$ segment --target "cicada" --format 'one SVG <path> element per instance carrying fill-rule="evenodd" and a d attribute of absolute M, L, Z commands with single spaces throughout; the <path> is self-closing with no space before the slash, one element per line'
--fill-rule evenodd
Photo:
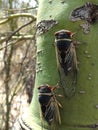
<path fill-rule="evenodd" d="M 77 69 L 78 71 L 77 62 L 76 49 L 75 44 L 72 40 L 72 38 L 75 33 L 70 32 L 72 31 L 66 30 L 61 30 L 55 33 L 55 44 L 56 52 L 57 60 L 60 76 L 61 82 L 64 89 L 64 91 L 65 95 L 70 97 L 71 96 L 72 96 L 75 91 L 77 80 Z"/>
<path fill-rule="evenodd" d="M 38 87 L 38 94 L 39 92 L 38 97 L 41 108 L 41 112 L 43 117 L 47 122 L 50 126 L 51 125 L 53 124 L 53 122 L 57 121 L 60 125 L 61 123 L 61 119 L 60 114 L 59 107 L 62 107 L 61 104 L 57 101 L 56 96 L 54 93 L 54 91 L 57 87 L 57 85 L 55 86 L 54 87 L 47 84 L 43 85 L 42 85 Z"/>

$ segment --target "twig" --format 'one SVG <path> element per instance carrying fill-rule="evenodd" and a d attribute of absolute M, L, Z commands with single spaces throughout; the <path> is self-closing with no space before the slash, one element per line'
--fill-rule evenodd
<path fill-rule="evenodd" d="M 5 19 L 0 21 L 0 25 L 3 24 L 7 23 L 9 21 L 14 18 L 21 17 L 28 17 L 33 18 L 31 19 L 35 21 L 36 20 L 36 16 L 32 15 L 29 13 L 16 13 L 18 14 L 13 14 L 9 16 L 3 18 L 5 18 Z"/>
<path fill-rule="evenodd" d="M 18 40 L 31 39 L 35 36 L 31 35 L 28 35 L 26 36 L 12 36 L 12 38 L 10 39 L 14 40 Z M 7 38 L 8 37 L 1 37 L 0 44 L 2 44 Z M 11 43 L 7 45 L 7 47 L 12 44 L 13 43 Z M 5 46 L 1 48 L 0 49 L 1 51 L 4 47 L 5 48 Z M 15 41 L 13 44 L 16 43 Z"/>
<path fill-rule="evenodd" d="M 38 6 L 36 6 L 34 7 L 25 8 L 19 9 L 5 9 L 5 8 L 2 10 L 9 11 L 22 11 L 34 9 L 38 8 Z"/>
<path fill-rule="evenodd" d="M 7 46 L 8 42 L 12 37 L 14 35 L 21 30 L 21 29 L 30 24 L 34 21 L 36 20 L 34 19 L 33 19 L 27 23 L 23 25 L 17 29 L 9 36 L 8 37 L 6 40 L 6 46 L 4 56 L 4 60 L 7 52 Z"/>
<path fill-rule="evenodd" d="M 21 76 L 23 69 L 23 64 L 27 56 L 27 54 L 30 48 L 30 44 L 31 44 L 30 42 L 26 49 L 25 54 L 21 62 L 21 65 L 20 70 L 18 75 L 18 79 L 16 79 L 17 84 L 12 87 L 13 89 L 14 87 L 14 90 L 10 100 L 10 105 L 11 103 L 12 102 L 14 97 L 16 94 L 21 88 L 17 89 L 19 85 L 20 84 L 22 79 L 22 74 Z M 29 77 L 27 75 L 26 73 L 26 77 Z M 19 77 L 20 77 L 20 78 L 19 79 Z"/>
<path fill-rule="evenodd" d="M 30 24 L 34 21 L 36 20 L 34 19 L 33 19 L 27 23 L 23 25 L 17 29 L 7 38 L 6 42 L 8 42 L 12 37 L 14 35 L 21 30 L 21 29 Z"/>
<path fill-rule="evenodd" d="M 14 98 L 14 97 L 17 94 L 17 92 L 19 92 L 21 89 L 19 86 L 21 82 L 22 79 L 22 77 L 19 78 L 16 85 L 13 86 L 14 89 L 13 91 L 13 94 L 12 95 L 10 94 L 11 95 L 11 98 L 10 97 L 9 104 L 11 105 L 12 102 Z M 19 87 L 19 88 L 18 88 Z"/>

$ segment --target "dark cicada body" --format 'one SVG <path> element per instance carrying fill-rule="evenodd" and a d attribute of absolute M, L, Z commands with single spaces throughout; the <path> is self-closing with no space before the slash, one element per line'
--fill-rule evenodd
<path fill-rule="evenodd" d="M 46 84 L 47 85 L 43 85 L 38 88 L 39 94 L 39 100 L 41 108 L 43 118 L 47 121 L 49 125 L 53 124 L 51 123 L 55 121 L 55 119 L 58 120 L 59 123 L 61 123 L 60 115 L 59 110 L 59 105 L 60 105 L 56 99 L 55 94 L 54 96 L 54 92 L 53 92 L 56 87 L 52 87 Z"/>
<path fill-rule="evenodd" d="M 55 43 L 57 58 L 59 69 L 60 73 L 61 81 L 63 85 L 64 90 L 65 88 L 65 92 L 68 96 L 67 92 L 68 93 L 70 94 L 71 92 L 71 87 L 73 90 L 73 85 L 74 87 L 77 81 L 77 60 L 75 46 L 72 40 L 72 36 L 75 34 L 67 30 L 61 30 L 57 32 L 55 34 Z M 66 83 L 65 81 L 66 79 Z"/>
<path fill-rule="evenodd" d="M 67 30 L 62 30 L 55 33 L 55 39 L 56 37 L 55 41 L 55 45 L 57 49 L 58 55 L 58 59 L 61 66 L 64 70 L 64 71 L 67 76 L 69 72 L 71 72 L 69 71 L 73 69 L 77 71 L 77 61 L 74 60 L 76 60 L 76 56 L 75 47 L 72 41 L 72 37 L 73 33 Z"/>

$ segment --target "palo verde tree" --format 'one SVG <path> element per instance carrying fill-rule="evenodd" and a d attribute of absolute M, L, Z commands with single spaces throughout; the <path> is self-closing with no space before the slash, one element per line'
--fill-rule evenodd
<path fill-rule="evenodd" d="M 97 51 L 98 53 L 97 38 L 97 32 L 98 22 L 97 24 L 98 16 L 98 1 L 96 0 L 58 0 L 39 0 L 39 7 L 37 19 L 37 57 L 36 74 L 34 94 L 30 108 L 29 113 L 22 117 L 23 120 L 20 123 L 23 121 L 24 124 L 22 126 L 25 130 L 25 126 L 26 127 L 33 130 L 46 130 L 50 129 L 61 130 L 92 130 L 98 128 L 98 90 L 97 92 L 98 86 L 98 79 L 97 81 L 98 73 L 97 69 L 98 67 L 98 56 Z M 76 55 L 77 59 L 77 67 L 78 65 L 77 73 L 77 82 L 74 87 L 72 86 L 68 89 L 69 84 L 73 79 L 75 75 L 67 77 L 66 79 L 67 75 L 62 77 L 64 71 L 60 71 L 60 72 L 60 76 L 58 72 L 57 61 L 60 62 L 57 58 L 61 55 L 56 56 L 55 48 L 54 46 L 55 38 L 54 33 L 62 29 L 71 31 L 71 32 L 75 33 L 72 39 L 70 38 L 73 42 L 73 46 L 75 46 Z M 54 123 L 52 127 L 45 121 L 41 115 L 41 111 L 40 104 L 38 100 L 38 89 L 37 89 L 40 85 L 47 84 L 53 86 L 58 83 L 60 87 L 56 90 L 57 94 L 64 96 L 62 97 L 58 97 L 59 102 L 61 103 L 63 108 L 60 109 L 61 120 L 61 124 L 56 124 Z M 66 94 L 64 95 L 64 87 L 66 88 L 65 91 Z M 73 89 L 75 91 L 69 91 Z M 67 83 L 67 88 L 65 87 Z M 59 82 L 60 80 L 61 78 L 61 82 Z M 68 37 L 67 40 L 68 42 Z"/>

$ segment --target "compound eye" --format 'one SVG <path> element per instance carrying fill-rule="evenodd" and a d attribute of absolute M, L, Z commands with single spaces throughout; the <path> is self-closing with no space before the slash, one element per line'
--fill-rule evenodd
<path fill-rule="evenodd" d="M 58 34 L 60 33 L 57 32 L 53 34 L 57 37 L 58 37 Z"/>
<path fill-rule="evenodd" d="M 77 33 L 73 32 L 75 33 L 68 31 L 70 32 L 66 32 L 70 35 L 71 38 Z"/>

